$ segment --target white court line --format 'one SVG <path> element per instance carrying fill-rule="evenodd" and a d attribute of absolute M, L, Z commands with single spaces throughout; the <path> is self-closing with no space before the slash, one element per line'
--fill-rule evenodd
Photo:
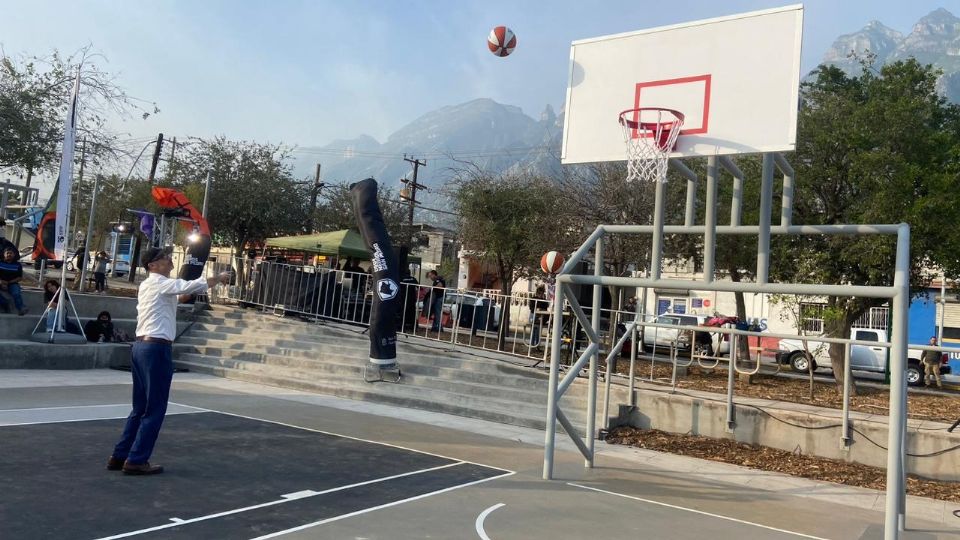
<path fill-rule="evenodd" d="M 179 403 L 169 402 L 172 404 L 184 407 L 191 408 L 201 411 L 221 414 L 283 426 L 337 437 L 362 442 L 395 448 L 407 451 L 441 458 L 484 467 L 505 472 L 513 473 L 514 471 L 481 463 L 474 462 L 439 454 L 411 448 L 383 442 L 366 439 L 317 429 L 300 426 L 273 420 L 258 418 L 230 412 L 199 407 Z"/>
<path fill-rule="evenodd" d="M 467 483 L 454 486 L 385 504 L 360 510 L 292 528 L 287 530 L 279 531 L 252 539 L 250 540 L 266 540 L 272 538 L 318 526 L 382 509 L 429 497 L 435 495 L 478 484 L 506 477 L 516 474 L 512 471 L 504 474 Z"/>
<path fill-rule="evenodd" d="M 37 425 L 67 423 L 85 422 L 89 421 L 123 419 L 128 416 L 131 404 L 118 404 L 116 405 L 100 405 L 61 407 L 41 408 L 17 409 L 10 409 L 0 410 L 0 415 L 9 412 L 23 412 L 28 413 L 32 411 L 57 410 L 113 407 L 122 407 L 124 412 L 119 412 L 115 415 L 111 415 L 89 416 L 77 418 L 55 418 L 46 420 L 17 422 L 6 422 L 2 420 L 2 416 L 0 416 L 0 429 L 7 427 Z M 204 411 L 167 411 L 166 416 L 190 414 L 197 414 Z"/>
<path fill-rule="evenodd" d="M 615 492 L 568 482 L 567 485 L 597 492 L 634 500 L 660 506 L 689 512 L 756 527 L 814 540 L 829 540 L 824 538 L 814 536 L 747 521 L 735 518 L 671 504 Z"/>
<path fill-rule="evenodd" d="M 292 498 L 284 498 L 255 505 L 244 507 L 184 520 L 177 518 L 176 522 L 100 538 L 96 540 L 111 540 L 128 537 L 155 531 L 208 520 L 252 510 L 278 505 L 315 496 L 322 495 L 395 479 L 451 467 L 463 464 L 465 462 L 457 462 L 439 466 L 366 481 L 333 488 L 314 493 L 308 496 Z"/>
<path fill-rule="evenodd" d="M 9 412 L 39 411 L 44 410 L 59 410 L 68 409 L 108 407 L 131 407 L 130 403 L 123 403 L 119 404 L 110 404 L 88 405 L 61 406 L 55 407 L 37 407 L 31 408 L 9 409 L 0 409 L 0 413 Z"/>
<path fill-rule="evenodd" d="M 491 540 L 486 534 L 484 528 L 484 522 L 487 516 L 495 510 L 505 506 L 505 503 L 498 503 L 484 510 L 478 517 L 475 523 L 475 529 L 481 540 Z"/>

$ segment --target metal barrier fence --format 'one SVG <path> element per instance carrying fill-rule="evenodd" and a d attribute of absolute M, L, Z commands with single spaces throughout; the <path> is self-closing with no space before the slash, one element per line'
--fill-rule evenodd
<path fill-rule="evenodd" d="M 571 364 L 588 344 L 587 334 L 580 320 L 573 316 L 570 304 L 566 305 L 559 323 L 555 325 L 550 302 L 523 292 L 508 297 L 489 290 L 479 292 L 440 288 L 443 300 L 439 305 L 433 301 L 433 286 L 414 283 L 400 283 L 400 307 L 397 316 L 398 333 L 436 341 L 500 352 L 537 361 L 534 366 L 547 360 L 549 342 L 555 326 L 560 333 L 565 364 Z M 211 288 L 208 296 L 200 298 L 213 303 L 253 307 L 280 315 L 295 314 L 308 319 L 320 319 L 365 326 L 369 324 L 372 302 L 371 278 L 368 274 L 304 265 L 236 258 L 230 263 L 208 261 L 204 273 L 208 277 L 226 270 L 233 274 L 230 284 Z M 628 332 L 626 323 L 635 319 L 634 311 L 600 309 L 601 334 L 605 339 L 603 350 L 611 347 Z M 631 335 L 630 344 L 640 341 Z"/>

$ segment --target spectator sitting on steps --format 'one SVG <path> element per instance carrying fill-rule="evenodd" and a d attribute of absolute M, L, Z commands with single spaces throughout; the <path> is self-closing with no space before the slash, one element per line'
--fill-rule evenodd
<path fill-rule="evenodd" d="M 97 319 L 91 320 L 84 326 L 84 333 L 88 342 L 109 342 L 113 341 L 114 335 L 114 328 L 111 316 L 108 311 L 102 311 L 98 314 Z"/>
<path fill-rule="evenodd" d="M 59 300 L 60 282 L 54 279 L 48 279 L 44 284 L 44 301 L 49 308 L 46 317 L 46 330 L 49 331 L 55 326 L 57 318 L 57 309 Z M 75 322 L 68 319 L 66 311 L 64 313 L 64 328 L 66 332 L 71 333 L 80 334 L 81 332 L 79 327 Z M 64 296 L 68 299 L 69 293 L 64 291 Z M 63 309 L 68 308 L 65 305 Z"/>
<path fill-rule="evenodd" d="M 3 257 L 0 263 L 0 309 L 8 313 L 9 309 L 8 297 L 12 300 L 20 316 L 25 315 L 28 311 L 24 304 L 20 285 L 23 275 L 22 265 L 18 260 L 18 253 L 13 247 L 8 247 L 3 250 Z"/>

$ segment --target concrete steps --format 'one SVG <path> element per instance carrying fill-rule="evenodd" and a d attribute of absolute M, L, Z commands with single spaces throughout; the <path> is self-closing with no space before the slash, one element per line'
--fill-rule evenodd
<path fill-rule="evenodd" d="M 363 381 L 363 370 L 368 362 L 369 340 L 358 328 L 331 324 L 322 325 L 280 319 L 261 313 L 218 307 L 200 318 L 177 342 L 174 352 L 175 362 L 180 367 L 233 379 L 320 393 L 357 400 L 371 401 L 540 429 L 544 429 L 546 413 L 547 373 L 517 364 L 514 358 L 415 338 L 403 339 L 398 344 L 398 358 L 405 377 L 400 384 L 382 383 L 370 384 Z M 579 431 L 586 423 L 585 403 L 586 384 L 575 384 L 560 403 Z"/>

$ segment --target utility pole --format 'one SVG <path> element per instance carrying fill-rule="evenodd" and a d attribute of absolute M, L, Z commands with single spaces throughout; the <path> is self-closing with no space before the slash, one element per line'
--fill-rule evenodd
<path fill-rule="evenodd" d="M 419 160 L 410 155 L 409 159 L 405 154 L 403 159 L 413 165 L 413 176 L 412 180 L 405 179 L 401 179 L 402 183 L 407 184 L 410 193 L 409 197 L 410 205 L 408 217 L 408 221 L 412 231 L 414 212 L 416 204 L 416 193 L 418 189 L 426 188 L 426 186 L 417 182 L 418 174 L 418 170 L 420 166 L 424 167 L 427 165 L 426 160 Z"/>
<path fill-rule="evenodd" d="M 177 145 L 177 141 L 176 137 L 172 137 L 172 142 L 170 159 L 171 163 L 175 158 L 175 153 Z"/>
<path fill-rule="evenodd" d="M 148 183 L 153 184 L 155 177 L 156 170 L 158 165 L 162 150 L 163 144 L 163 134 L 159 132 L 156 144 L 155 149 L 148 178 Z"/>
<path fill-rule="evenodd" d="M 95 181 L 91 197 L 91 204 L 90 208 L 86 235 L 87 249 L 88 253 L 91 245 L 93 245 L 92 240 L 95 212 L 95 205 L 97 196 L 99 189 L 100 174 L 95 176 Z M 84 264 L 82 268 L 77 270 L 80 274 L 79 292 L 85 292 L 86 284 L 87 270 L 88 264 Z"/>
<path fill-rule="evenodd" d="M 314 183 L 311 191 L 310 210 L 307 229 L 311 234 L 315 232 L 314 225 L 315 215 L 318 196 L 325 184 L 325 183 L 321 181 L 321 164 L 317 163 L 316 167 Z"/>
<path fill-rule="evenodd" d="M 211 174 L 210 171 L 207 171 L 205 183 L 205 187 L 204 196 L 201 215 L 205 218 L 207 217 L 208 202 L 210 185 Z"/>

